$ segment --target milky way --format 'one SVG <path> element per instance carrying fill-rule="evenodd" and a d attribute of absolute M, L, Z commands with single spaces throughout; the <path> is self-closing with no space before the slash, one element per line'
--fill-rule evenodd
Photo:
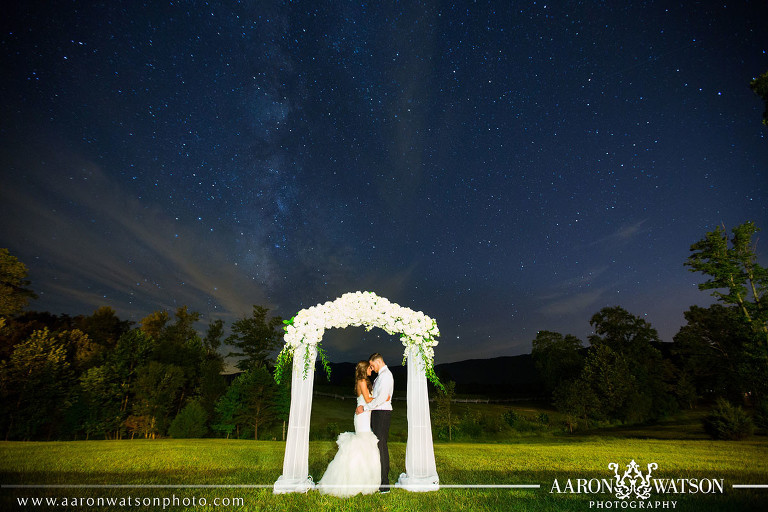
<path fill-rule="evenodd" d="M 766 187 L 768 152 L 761 100 L 749 90 L 749 80 L 768 70 L 767 10 L 763 2 L 727 2 L 686 7 L 659 3 L 536 2 L 517 9 L 506 2 L 452 3 L 242 2 L 109 2 L 104 5 L 53 1 L 50 7 L 18 6 L 2 24 L 0 243 L 27 264 L 38 299 L 31 308 L 78 315 L 109 304 L 124 318 L 138 320 L 153 310 L 188 305 L 208 319 L 232 320 L 249 312 L 251 304 L 265 304 L 283 317 L 350 291 L 366 289 L 436 318 L 442 332 L 437 361 L 526 353 L 538 329 L 554 330 L 587 338 L 590 316 L 604 306 L 620 305 L 649 321 L 670 342 L 689 306 L 712 301 L 695 287 L 703 279 L 682 267 L 691 244 L 721 223 L 729 227 L 751 219 L 768 230 Z M 375 347 L 387 355 L 400 353 L 397 343 L 353 330 L 327 336 L 331 359 L 355 360 Z"/>

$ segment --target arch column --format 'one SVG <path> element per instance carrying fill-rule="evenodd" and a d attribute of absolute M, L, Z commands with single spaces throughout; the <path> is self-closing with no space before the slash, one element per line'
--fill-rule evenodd
<path fill-rule="evenodd" d="M 439 479 L 436 469 L 434 453 L 425 365 L 419 353 L 418 348 L 411 345 L 407 350 L 407 407 L 408 433 L 405 464 L 406 472 L 401 474 L 396 485 L 408 491 L 421 492 L 439 490 Z"/>
<path fill-rule="evenodd" d="M 316 345 L 309 345 L 309 360 L 305 361 L 307 357 L 307 351 L 304 344 L 295 350 L 293 359 L 292 376 L 291 403 L 283 469 L 283 473 L 274 484 L 273 493 L 278 494 L 296 492 L 305 492 L 316 487 L 308 473 L 309 434 L 311 409 L 313 396 L 314 373 L 317 350 Z M 304 379 L 304 368 L 308 362 L 308 369 L 306 377 Z"/>

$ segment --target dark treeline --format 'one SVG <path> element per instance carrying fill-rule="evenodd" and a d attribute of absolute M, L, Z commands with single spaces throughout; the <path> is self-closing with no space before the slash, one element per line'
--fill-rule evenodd
<path fill-rule="evenodd" d="M 585 347 L 578 337 L 542 330 L 533 341 L 532 355 L 553 405 L 566 415 L 569 430 L 605 421 L 629 423 L 651 422 L 666 417 L 682 408 L 695 408 L 701 402 L 710 404 L 720 398 L 735 404 L 752 406 L 765 400 L 768 380 L 764 362 L 764 350 L 759 350 L 753 335 L 740 319 L 737 308 L 715 304 L 708 308 L 693 306 L 684 314 L 688 322 L 675 336 L 673 343 L 663 343 L 650 323 L 619 307 L 603 308 L 590 319 L 596 334 L 589 337 L 589 346 Z"/>
<path fill-rule="evenodd" d="M 220 320 L 212 321 L 203 336 L 194 329 L 200 315 L 183 306 L 174 312 L 156 311 L 141 320 L 138 326 L 119 319 L 113 309 L 102 306 L 91 315 L 73 317 L 32 312 L 3 316 L 0 322 L 0 432 L 5 440 L 152 438 L 157 436 L 198 437 L 210 435 L 258 438 L 260 427 L 287 420 L 289 393 L 286 386 L 277 386 L 271 375 L 269 355 L 277 344 L 281 333 L 279 317 L 268 318 L 267 308 L 254 306 L 252 316 L 235 321 L 231 327 L 232 334 L 224 340 L 224 323 Z M 224 357 L 219 351 L 224 341 L 238 349 L 229 355 L 238 357 L 241 373 L 230 382 L 223 373 Z"/>

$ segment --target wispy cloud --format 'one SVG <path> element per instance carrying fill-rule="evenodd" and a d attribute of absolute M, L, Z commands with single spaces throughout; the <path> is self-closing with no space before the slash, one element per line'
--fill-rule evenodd
<path fill-rule="evenodd" d="M 549 316 L 563 316 L 563 315 L 584 317 L 589 314 L 594 313 L 596 307 L 609 289 L 608 287 L 602 287 L 600 288 L 588 289 L 582 292 L 562 294 L 557 298 L 552 297 L 541 306 L 540 312 Z"/>
<path fill-rule="evenodd" d="M 589 286 L 596 282 L 609 270 L 610 266 L 604 265 L 597 267 L 593 267 L 576 276 L 559 281 L 556 289 L 544 294 L 540 294 L 539 298 L 543 300 L 554 300 L 561 296 L 566 289 L 581 288 Z"/>
<path fill-rule="evenodd" d="M 645 225 L 648 220 L 647 218 L 638 221 L 632 224 L 623 225 L 614 231 L 605 236 L 586 244 L 586 248 L 597 245 L 601 246 L 627 242 L 633 239 L 639 234 L 644 232 L 643 226 Z"/>
<path fill-rule="evenodd" d="M 275 264 L 264 247 L 251 247 L 258 263 L 243 269 L 226 250 L 230 245 L 217 234 L 179 223 L 159 206 L 140 201 L 123 190 L 98 167 L 88 162 L 71 160 L 65 163 L 71 172 L 63 172 L 53 176 L 42 173 L 27 175 L 25 186 L 13 188 L 13 194 L 3 193 L 4 210 L 3 237 L 20 245 L 20 249 L 36 261 L 33 267 L 44 269 L 44 281 L 38 281 L 41 276 L 31 275 L 42 297 L 63 296 L 72 299 L 72 308 L 115 304 L 122 309 L 138 302 L 146 315 L 146 308 L 170 308 L 186 304 L 204 312 L 237 315 L 246 314 L 253 303 L 268 303 L 266 289 Z"/>
<path fill-rule="evenodd" d="M 622 240 L 626 240 L 632 238 L 636 235 L 640 233 L 644 224 L 646 223 L 648 219 L 643 219 L 633 224 L 624 226 L 619 229 L 613 233 L 612 237 Z"/>

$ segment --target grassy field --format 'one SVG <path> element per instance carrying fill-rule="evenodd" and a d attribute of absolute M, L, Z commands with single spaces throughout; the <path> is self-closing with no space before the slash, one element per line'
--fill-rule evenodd
<path fill-rule="evenodd" d="M 722 495 L 693 494 L 663 498 L 652 496 L 651 500 L 676 501 L 674 510 L 765 510 L 768 505 L 768 490 L 732 490 L 731 484 L 768 483 L 768 441 L 763 435 L 743 442 L 617 438 L 583 436 L 556 439 L 532 438 L 510 443 L 436 443 L 435 448 L 437 466 L 442 484 L 539 484 L 542 488 L 529 490 L 445 488 L 433 493 L 411 493 L 397 489 L 386 495 L 359 496 L 345 500 L 316 494 L 273 495 L 270 488 L 130 488 L 135 485 L 233 485 L 272 484 L 281 473 L 284 444 L 278 441 L 216 440 L 161 440 L 0 443 L 0 481 L 2 485 L 2 510 L 22 510 L 16 499 L 26 497 L 111 498 L 205 499 L 208 505 L 198 510 L 313 510 L 390 510 L 395 511 L 490 510 L 590 510 L 590 501 L 616 499 L 611 495 L 550 494 L 554 478 L 562 482 L 567 478 L 611 478 L 607 465 L 616 461 L 623 466 L 634 459 L 643 467 L 650 462 L 658 463 L 657 478 L 724 478 L 726 492 Z M 310 473 L 317 481 L 336 451 L 333 441 L 310 442 Z M 126 485 L 122 488 L 60 488 L 30 489 L 8 488 L 7 484 L 88 485 Z M 405 443 L 391 443 L 392 481 L 404 467 Z M 99 507 L 98 510 L 160 510 L 163 506 L 135 507 Z M 227 500 L 242 498 L 242 504 L 214 507 L 214 499 Z"/>
<path fill-rule="evenodd" d="M 493 511 L 598 510 L 595 501 L 616 502 L 614 495 L 551 494 L 554 479 L 610 479 L 609 462 L 618 462 L 623 469 L 633 459 L 644 469 L 647 463 L 657 462 L 656 478 L 711 478 L 724 480 L 725 494 L 654 495 L 646 502 L 636 502 L 635 509 L 650 502 L 674 502 L 674 510 L 768 510 L 768 489 L 751 490 L 733 489 L 732 484 L 768 484 L 768 437 L 759 434 L 741 442 L 710 441 L 702 430 L 701 419 L 706 411 L 687 412 L 652 426 L 606 425 L 566 435 L 560 414 L 539 404 L 507 404 L 457 404 L 455 412 L 460 416 L 483 415 L 483 432 L 471 442 L 435 442 L 435 456 L 441 484 L 538 484 L 541 488 L 521 490 L 462 488 L 445 488 L 433 493 L 411 493 L 397 489 L 386 495 L 359 496 L 344 500 L 315 493 L 273 496 L 271 486 L 281 473 L 284 444 L 280 441 L 204 439 L 198 440 L 149 440 L 0 443 L 0 507 L 4 510 L 22 510 L 17 498 L 133 498 L 133 506 L 104 506 L 97 510 L 163 510 L 162 499 L 169 500 L 166 509 L 184 510 L 172 500 L 207 500 L 207 505 L 197 510 L 344 511 L 378 510 L 391 511 L 433 511 L 482 510 Z M 353 401 L 316 396 L 313 405 L 309 462 L 310 474 L 318 481 L 336 451 L 334 431 L 352 430 Z M 407 421 L 404 401 L 400 408 L 396 402 L 390 434 L 393 483 L 404 468 Z M 531 431 L 515 429 L 503 421 L 503 415 L 510 410 L 525 418 L 549 417 L 547 426 Z M 10 488 L 6 485 L 122 485 L 118 488 Z M 159 499 L 159 505 L 135 506 L 136 498 Z M 273 428 L 264 437 L 280 439 L 280 428 Z M 226 488 L 189 488 L 200 485 L 241 486 Z M 166 485 L 162 488 L 136 487 L 144 485 Z M 89 510 L 88 504 L 69 509 Z M 241 487 L 266 484 L 267 488 Z M 225 500 L 221 506 L 214 506 L 215 500 Z"/>
<path fill-rule="evenodd" d="M 687 411 L 651 426 L 619 425 L 593 426 L 589 429 L 576 431 L 574 435 L 568 434 L 564 425 L 564 416 L 552 408 L 540 403 L 515 402 L 510 404 L 484 403 L 458 403 L 453 405 L 453 414 L 458 418 L 470 416 L 482 416 L 483 422 L 480 433 L 470 438 L 464 433 L 458 431 L 456 441 L 465 442 L 516 442 L 522 439 L 545 437 L 549 438 L 593 436 L 624 437 L 651 439 L 709 439 L 702 426 L 701 420 L 708 413 L 707 409 Z M 314 440 L 331 440 L 337 437 L 327 435 L 336 428 L 340 431 L 353 430 L 353 412 L 355 404 L 352 397 L 343 400 L 320 396 L 314 397 L 311 419 L 311 435 Z M 548 421 L 547 427 L 530 431 L 519 431 L 507 425 L 503 418 L 504 413 L 511 410 L 523 418 L 534 419 L 546 414 Z M 405 402 L 395 402 L 390 431 L 390 441 L 407 441 L 407 420 Z M 266 438 L 281 439 L 280 428 L 275 426 Z"/>

